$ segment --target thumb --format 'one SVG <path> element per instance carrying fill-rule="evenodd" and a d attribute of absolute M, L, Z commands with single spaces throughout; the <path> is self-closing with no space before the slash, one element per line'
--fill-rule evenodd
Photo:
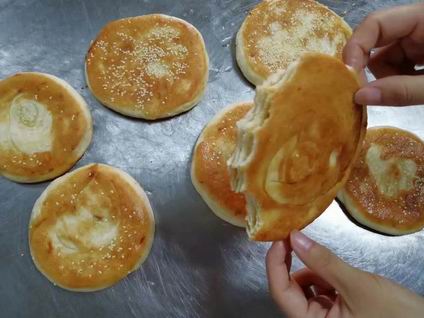
<path fill-rule="evenodd" d="M 361 283 L 362 279 L 362 272 L 352 267 L 333 254 L 328 249 L 313 241 L 299 231 L 293 231 L 290 236 L 291 246 L 296 254 L 307 267 L 335 288 L 344 298 L 348 298 L 358 290 L 362 289 Z"/>
<path fill-rule="evenodd" d="M 424 104 L 424 76 L 392 76 L 379 79 L 370 83 L 358 91 L 355 96 L 355 102 L 362 105 L 402 106 Z"/>

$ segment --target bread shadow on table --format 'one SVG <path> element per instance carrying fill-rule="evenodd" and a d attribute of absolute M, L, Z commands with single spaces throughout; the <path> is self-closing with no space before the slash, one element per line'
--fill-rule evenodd
<path fill-rule="evenodd" d="M 217 217 L 207 206 L 191 184 L 190 173 L 190 164 L 188 164 L 187 171 L 184 178 L 179 181 L 182 195 L 157 206 L 159 218 L 156 234 L 164 244 L 154 253 L 166 253 L 168 257 L 176 268 L 183 268 L 183 272 L 179 271 L 172 275 L 168 272 L 161 275 L 173 276 L 174 281 L 180 275 L 184 281 L 175 282 L 165 288 L 179 290 L 187 284 L 194 285 L 200 290 L 193 296 L 202 308 L 208 308 L 208 313 L 214 318 L 214 313 L 218 315 L 237 316 L 237 313 L 243 312 L 243 317 L 254 317 L 268 308 L 273 301 L 262 290 L 267 287 L 264 262 L 267 245 L 250 242 L 244 229 L 228 224 Z M 242 306 L 249 299 L 248 303 L 256 303 L 255 309 Z"/>
<path fill-rule="evenodd" d="M 222 249 L 232 245 L 236 242 L 249 241 L 244 229 L 233 226 L 220 219 L 213 213 L 195 190 L 189 179 L 181 184 L 190 198 L 186 200 L 179 198 L 175 198 L 165 203 L 158 207 L 162 212 L 160 218 L 160 223 L 158 229 L 158 233 L 167 244 L 171 244 L 178 250 L 183 252 L 190 262 L 190 264 L 209 267 L 212 261 L 214 265 L 218 266 L 222 257 Z"/>
<path fill-rule="evenodd" d="M 377 234 L 388 237 L 397 237 L 394 235 L 388 234 L 380 232 L 364 225 L 360 223 L 354 218 L 352 216 L 342 202 L 337 198 L 334 200 L 336 201 L 340 208 L 349 220 L 357 226 L 359 227 L 375 234 Z"/>
<path fill-rule="evenodd" d="M 216 294 L 217 298 L 211 297 L 210 301 L 208 305 L 211 310 L 208 317 L 242 317 L 246 318 L 269 317 L 284 317 L 279 309 L 272 299 L 268 292 L 261 290 L 255 292 L 251 290 L 236 290 L 233 288 L 229 288 L 225 289 L 223 288 L 218 290 Z"/>

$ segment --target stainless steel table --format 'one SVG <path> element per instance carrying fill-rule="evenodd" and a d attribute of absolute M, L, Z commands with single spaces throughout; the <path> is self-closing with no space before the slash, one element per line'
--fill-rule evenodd
<path fill-rule="evenodd" d="M 269 244 L 257 244 L 248 241 L 244 232 L 221 221 L 211 213 L 192 186 L 189 175 L 191 151 L 202 128 L 217 111 L 230 103 L 252 99 L 255 90 L 242 77 L 234 61 L 234 36 L 246 14 L 258 1 L 135 0 L 122 1 L 108 0 L 87 1 L 55 0 L 0 0 L 0 78 L 5 77 L 19 71 L 39 71 L 54 74 L 66 80 L 83 95 L 90 107 L 95 125 L 93 143 L 77 167 L 92 162 L 102 162 L 124 169 L 139 181 L 147 191 L 153 206 L 157 222 L 157 231 L 152 252 L 142 268 L 113 287 L 103 291 L 85 294 L 67 292 L 50 284 L 34 267 L 30 257 L 27 242 L 28 219 L 34 202 L 48 184 L 20 185 L 0 177 L 0 317 L 272 317 L 280 315 L 268 294 L 264 266 L 264 256 Z M 183 18 L 195 25 L 204 36 L 211 61 L 209 85 L 205 96 L 198 106 L 188 113 L 170 119 L 152 123 L 123 117 L 100 105 L 89 92 L 85 84 L 83 69 L 84 56 L 90 42 L 105 23 L 115 18 L 159 12 Z M 424 232 L 402 237 L 390 237 L 370 232 L 351 222 L 335 202 L 322 216 L 306 229 L 307 233 L 355 266 L 387 276 L 420 293 L 424 293 Z M 424 137 L 424 107 L 399 108 L 369 108 L 369 122 L 371 126 L 381 124 L 406 128 Z M 379 8 L 412 1 L 328 1 L 323 2 L 344 16 L 351 25 L 355 25 L 369 12 Z M 297 269 L 302 265 L 295 259 L 293 268 Z"/>

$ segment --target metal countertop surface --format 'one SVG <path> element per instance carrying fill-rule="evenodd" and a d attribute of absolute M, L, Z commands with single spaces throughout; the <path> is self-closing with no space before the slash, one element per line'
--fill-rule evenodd
<path fill-rule="evenodd" d="M 231 103 L 253 99 L 254 89 L 242 76 L 235 62 L 234 45 L 235 34 L 247 13 L 258 1 L 246 0 L 237 1 L 223 0 L 200 1 L 192 0 L 169 1 L 165 0 L 124 1 L 102 0 L 91 1 L 51 0 L 0 0 L 0 79 L 21 71 L 40 71 L 59 76 L 71 84 L 87 101 L 94 119 L 94 134 L 91 146 L 76 167 L 93 162 L 105 163 L 126 170 L 144 187 L 151 201 L 156 220 L 156 234 L 151 254 L 141 268 L 111 288 L 93 293 L 72 293 L 54 286 L 36 270 L 31 259 L 27 242 L 27 227 L 33 204 L 48 184 L 21 185 L 0 177 L 0 317 L 278 317 L 279 313 L 268 294 L 264 263 L 265 253 L 270 244 L 249 242 L 245 232 L 220 220 L 211 212 L 192 186 L 189 173 L 193 146 L 203 127 L 214 114 Z M 185 19 L 199 29 L 205 40 L 210 59 L 210 78 L 205 96 L 195 109 L 176 117 L 154 123 L 124 117 L 100 105 L 86 87 L 83 68 L 83 61 L 90 42 L 107 22 L 115 19 L 148 13 L 164 13 Z M 332 250 L 352 265 L 386 276 L 424 295 L 424 231 L 401 237 L 389 237 L 368 231 L 351 222 L 334 202 L 325 213 L 305 229 L 306 233 Z M 424 106 L 404 108 L 369 107 L 369 125 L 391 125 L 407 129 L 424 138 Z M 322 2 L 343 16 L 351 26 L 356 26 L 370 11 L 413 1 L 326 1 Z M 293 268 L 298 269 L 303 265 L 295 258 Z"/>

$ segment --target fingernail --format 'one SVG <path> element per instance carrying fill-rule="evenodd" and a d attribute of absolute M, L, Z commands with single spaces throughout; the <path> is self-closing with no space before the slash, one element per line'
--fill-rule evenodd
<path fill-rule="evenodd" d="M 306 252 L 313 246 L 314 242 L 302 233 L 298 231 L 293 231 L 292 234 L 291 239 L 292 237 L 291 243 L 294 249 L 301 250 L 305 252 Z"/>
<path fill-rule="evenodd" d="M 348 66 L 352 67 L 355 71 L 360 72 L 361 70 L 361 64 L 358 59 L 354 58 L 351 58 L 347 60 L 346 63 Z"/>
<path fill-rule="evenodd" d="M 356 93 L 355 98 L 355 102 L 361 105 L 380 105 L 382 100 L 382 94 L 381 90 L 375 87 L 366 87 L 361 89 Z"/>

